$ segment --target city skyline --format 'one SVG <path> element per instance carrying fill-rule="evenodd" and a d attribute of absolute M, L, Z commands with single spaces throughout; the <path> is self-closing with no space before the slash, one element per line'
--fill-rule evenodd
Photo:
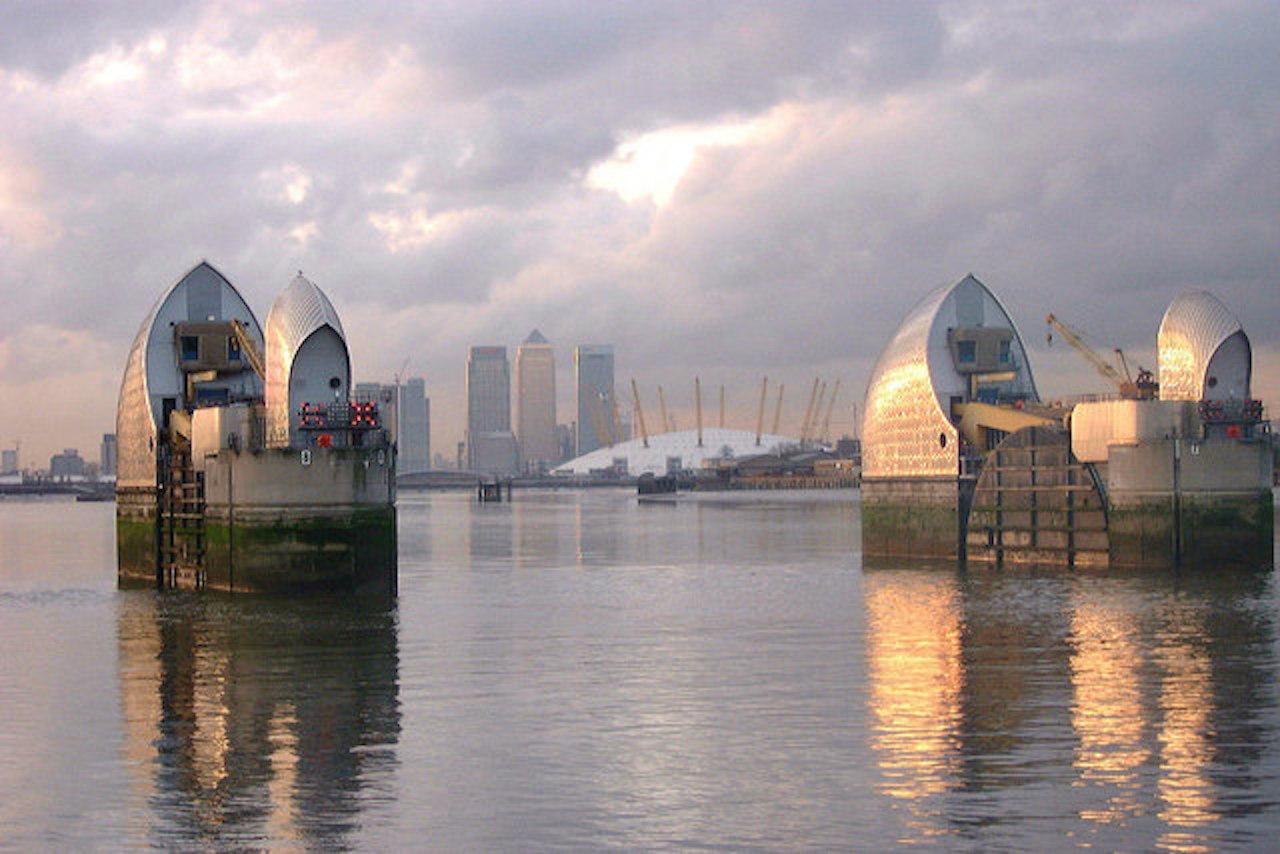
<path fill-rule="evenodd" d="M 21 440 L 24 460 L 46 460 L 63 447 L 93 448 L 112 424 L 128 347 L 153 295 L 202 258 L 220 266 L 253 305 L 265 305 L 301 268 L 343 312 L 355 375 L 390 382 L 407 356 L 432 386 L 434 447 L 451 448 L 467 429 L 458 355 L 476 340 L 509 344 L 535 326 L 554 342 L 612 341 L 646 395 L 663 383 L 675 409 L 691 399 L 691 377 L 737 390 L 729 404 L 750 422 L 751 390 L 765 374 L 797 396 L 817 375 L 841 379 L 846 403 L 860 402 L 877 355 L 919 294 L 972 273 L 1003 294 L 1047 398 L 1111 390 L 1072 350 L 1045 345 L 1041 319 L 1052 312 L 1089 334 L 1101 353 L 1121 346 L 1131 362 L 1154 368 L 1159 313 L 1184 289 L 1207 288 L 1242 318 L 1255 350 L 1255 393 L 1267 403 L 1280 398 L 1280 111 L 1275 104 L 1280 22 L 1270 5 L 1240 2 L 1028 5 L 979 2 L 884 4 L 466 4 L 439 11 L 374 3 L 368 15 L 325 4 L 80 4 L 72 2 L 8 8 L 0 51 L 0 106 L 7 119 L 0 157 L 0 448 Z M 565 422 L 574 397 L 564 382 L 556 401 Z M 852 409 L 839 408 L 832 431 L 850 431 Z"/>

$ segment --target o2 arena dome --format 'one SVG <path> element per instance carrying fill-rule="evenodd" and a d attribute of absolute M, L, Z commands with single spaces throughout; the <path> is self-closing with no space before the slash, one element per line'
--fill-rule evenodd
<path fill-rule="evenodd" d="M 1182 293 L 1171 303 L 1162 320 L 1158 334 L 1159 395 L 1162 400 L 1244 400 L 1250 397 L 1251 365 L 1251 345 L 1239 321 L 1221 301 L 1207 291 L 1197 290 Z"/>
<path fill-rule="evenodd" d="M 593 472 L 614 468 L 616 460 L 625 460 L 625 473 L 633 477 L 645 474 L 664 475 L 673 469 L 690 470 L 701 468 L 703 460 L 730 457 L 747 457 L 769 452 L 780 446 L 793 446 L 799 444 L 798 438 L 763 433 L 757 446 L 755 431 L 720 428 L 703 428 L 702 444 L 699 448 L 697 430 L 678 431 L 649 436 L 647 449 L 643 439 L 635 439 L 598 449 L 561 465 L 553 471 L 559 475 L 588 475 Z"/>

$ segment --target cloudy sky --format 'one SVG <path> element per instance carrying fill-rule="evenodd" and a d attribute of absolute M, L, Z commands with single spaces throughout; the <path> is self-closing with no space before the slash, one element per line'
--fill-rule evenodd
<path fill-rule="evenodd" d="M 787 383 L 787 421 L 798 424 L 813 376 L 843 382 L 833 429 L 847 431 L 876 355 L 910 305 L 929 289 L 972 271 L 1002 296 L 1027 338 L 1045 394 L 1106 390 L 1104 382 L 1061 344 L 1045 349 L 1042 317 L 1051 310 L 1151 367 L 1160 313 L 1182 288 L 1209 287 L 1240 316 L 1255 345 L 1255 391 L 1275 403 L 1280 397 L 1280 19 L 1274 3 L 1202 2 L 687 3 L 535 2 L 347 3 L 68 2 L 21 0 L 4 6 L 0 57 L 0 447 L 21 439 L 25 464 L 46 465 L 50 452 L 73 445 L 95 460 L 99 434 L 111 430 L 127 345 L 156 297 L 202 257 L 220 267 L 262 316 L 298 268 L 327 291 L 345 319 L 358 379 L 389 379 L 406 359 L 432 396 L 433 450 L 448 454 L 463 432 L 463 361 L 470 343 L 517 344 L 536 326 L 559 348 L 562 422 L 571 420 L 570 347 L 584 341 L 616 344 L 620 384 L 635 376 L 650 399 L 658 382 L 687 410 L 695 372 L 709 389 L 724 382 L 737 421 L 752 422 L 760 375 Z"/>

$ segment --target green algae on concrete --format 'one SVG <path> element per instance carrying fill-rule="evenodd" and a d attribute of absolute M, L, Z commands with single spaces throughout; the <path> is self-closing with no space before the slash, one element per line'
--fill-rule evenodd
<path fill-rule="evenodd" d="M 328 507 L 324 512 L 301 514 L 296 508 L 285 511 L 237 507 L 233 518 L 210 513 L 206 518 L 205 584 L 208 588 L 246 592 L 290 592 L 312 590 L 374 591 L 395 594 L 397 583 L 396 517 L 394 505 L 353 507 L 340 512 Z"/>
<path fill-rule="evenodd" d="M 1181 566 L 1192 568 L 1237 567 L 1266 568 L 1272 566 L 1274 545 L 1274 512 L 1273 497 L 1270 490 L 1251 495 L 1181 495 L 1175 503 L 1173 496 L 1156 496 L 1112 502 L 1108 516 L 1112 565 L 1119 567 L 1162 568 Z"/>
<path fill-rule="evenodd" d="M 153 490 L 120 490 L 117 495 L 116 510 L 116 528 L 118 571 L 118 584 L 123 587 L 130 586 L 155 586 L 158 576 L 158 539 L 156 495 Z"/>
<path fill-rule="evenodd" d="M 963 558 L 962 533 L 965 525 L 967 494 L 963 484 L 954 479 L 922 480 L 877 480 L 864 480 L 861 492 L 862 551 L 865 556 L 909 558 Z"/>

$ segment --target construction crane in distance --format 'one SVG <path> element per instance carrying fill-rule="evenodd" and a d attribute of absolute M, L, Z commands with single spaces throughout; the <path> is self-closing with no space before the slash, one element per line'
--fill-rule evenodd
<path fill-rule="evenodd" d="M 819 387 L 820 379 L 815 377 L 806 409 L 801 423 L 800 432 L 800 442 L 803 447 L 806 439 L 813 410 Z"/>
<path fill-rule="evenodd" d="M 826 413 L 823 421 L 820 435 L 817 437 L 819 442 L 825 444 L 828 442 L 830 431 L 830 424 L 833 412 L 836 397 L 839 391 L 840 385 L 840 379 L 837 379 L 828 402 Z"/>
<path fill-rule="evenodd" d="M 401 365 L 394 375 L 394 383 L 397 388 L 400 386 L 402 377 L 410 362 L 410 357 L 406 356 Z"/>
<path fill-rule="evenodd" d="M 1054 330 L 1058 332 L 1067 342 L 1092 364 L 1097 371 L 1117 387 L 1122 397 L 1128 399 L 1154 399 L 1158 391 L 1158 385 L 1151 371 L 1139 366 L 1137 380 L 1132 380 L 1127 376 L 1128 366 L 1121 350 L 1116 349 L 1126 373 L 1122 373 L 1115 366 L 1097 353 L 1084 341 L 1081 334 L 1051 314 L 1046 315 L 1046 323 L 1050 328 L 1046 338 L 1048 344 L 1052 344 Z"/>

